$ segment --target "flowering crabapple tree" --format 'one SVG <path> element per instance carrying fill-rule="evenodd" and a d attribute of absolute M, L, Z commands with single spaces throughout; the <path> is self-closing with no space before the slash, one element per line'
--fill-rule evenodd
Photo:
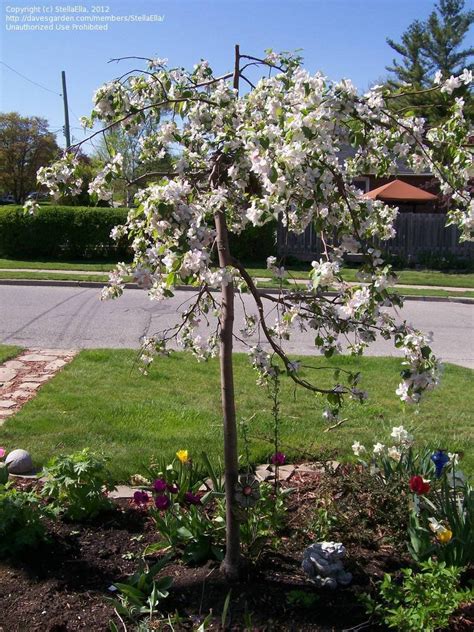
<path fill-rule="evenodd" d="M 448 222 L 457 225 L 466 241 L 474 235 L 474 206 L 466 192 L 471 158 L 468 146 L 469 126 L 463 116 L 463 100 L 450 95 L 460 86 L 472 82 L 472 74 L 467 71 L 425 91 L 440 91 L 451 104 L 450 117 L 440 126 L 429 129 L 423 117 L 394 111 L 392 100 L 400 97 L 377 85 L 361 96 L 349 80 L 332 82 L 320 73 L 309 74 L 298 55 L 268 51 L 263 58 L 242 54 L 236 46 L 234 71 L 217 78 L 206 61 L 199 62 L 192 71 L 168 67 L 165 59 L 131 58 L 147 62 L 146 70 L 129 72 L 96 90 L 92 115 L 83 122 L 90 130 L 99 121 L 101 130 L 91 132 L 89 139 L 116 126 L 134 133 L 151 120 L 153 131 L 142 142 L 141 161 L 155 163 L 167 153 L 173 156 L 172 167 L 164 172 L 149 172 L 126 184 L 140 187 L 125 224 L 112 230 L 114 239 L 129 237 L 134 255 L 132 264 L 119 264 L 103 292 L 103 299 L 122 295 L 125 275 L 132 275 L 153 301 L 172 297 L 178 284 L 193 285 L 197 292 L 175 326 L 143 341 L 142 357 L 147 364 L 157 354 L 165 354 L 173 339 L 202 360 L 220 354 L 225 470 L 227 546 L 222 568 L 229 580 L 238 577 L 240 553 L 238 504 L 236 499 L 239 471 L 233 378 L 234 298 L 248 292 L 253 308 L 244 310 L 245 324 L 238 334 L 239 340 L 259 338 L 258 345 L 248 341 L 248 352 L 261 384 L 285 374 L 299 385 L 327 399 L 326 420 L 335 420 L 346 397 L 362 400 L 367 396 L 358 386 L 358 374 L 342 370 L 335 373 L 333 386 L 325 387 L 308 377 L 304 365 L 288 357 L 284 345 L 296 328 L 313 336 L 316 349 L 328 357 L 344 349 L 358 356 L 379 335 L 392 340 L 404 353 L 402 379 L 396 393 L 406 402 L 418 402 L 423 393 L 437 384 L 440 366 L 429 345 L 429 338 L 405 322 L 398 322 L 388 308 L 401 305 L 401 298 L 390 289 L 396 279 L 374 244 L 393 238 L 397 210 L 381 201 L 367 199 L 352 183 L 357 176 L 373 172 L 380 177 L 395 174 L 399 160 L 404 160 L 415 172 L 428 169 L 437 176 L 443 193 L 452 196 Z M 240 234 L 248 225 L 259 226 L 277 218 L 289 231 L 300 233 L 313 223 L 322 241 L 324 256 L 313 262 L 307 289 L 285 291 L 275 294 L 260 291 L 244 266 L 229 250 L 228 233 Z M 71 147 L 58 162 L 39 171 L 38 180 L 56 196 L 77 191 L 82 184 L 76 174 L 78 145 Z M 113 181 L 124 178 L 121 155 L 115 154 L 89 186 L 98 200 L 111 200 Z M 356 286 L 344 282 L 340 271 L 346 253 L 358 253 L 362 258 Z M 286 272 L 274 256 L 266 263 L 281 278 Z M 353 146 L 353 155 L 341 159 L 341 148 Z M 265 76 L 254 83 L 250 78 L 261 69 Z M 198 328 L 207 321 L 206 335 Z M 239 94 L 242 81 L 248 91 Z"/>

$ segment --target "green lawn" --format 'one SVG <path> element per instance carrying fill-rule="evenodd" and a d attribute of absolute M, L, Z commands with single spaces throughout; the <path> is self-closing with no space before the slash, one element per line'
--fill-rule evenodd
<path fill-rule="evenodd" d="M 107 272 L 113 268 L 116 262 L 112 261 L 98 262 L 76 261 L 69 262 L 61 261 L 24 260 L 19 260 L 7 258 L 0 258 L 0 269 L 19 269 L 66 270 L 94 271 Z"/>
<path fill-rule="evenodd" d="M 36 280 L 59 281 L 61 280 L 66 281 L 87 281 L 98 282 L 106 284 L 108 281 L 108 275 L 74 274 L 68 274 L 66 270 L 64 273 L 52 273 L 47 271 L 43 272 L 33 272 L 25 270 L 24 272 L 15 272 L 1 271 L 0 269 L 0 279 L 5 279 Z"/>
<path fill-rule="evenodd" d="M 429 270 L 403 270 L 397 272 L 400 284 L 474 288 L 474 273 L 452 273 Z M 61 261 L 19 260 L 4 258 L 0 258 L 0 270 L 21 269 L 26 271 L 31 269 L 54 270 L 75 270 L 87 272 L 93 271 L 108 273 L 115 265 L 114 261 L 98 262 L 91 262 L 79 261 L 67 262 Z M 295 268 L 287 268 L 294 278 L 306 278 L 311 265 L 303 263 Z M 271 272 L 263 267 L 255 267 L 250 265 L 248 269 L 252 276 L 257 277 L 272 278 Z M 348 281 L 356 281 L 356 269 L 346 267 L 343 271 L 343 278 Z M 12 276 L 16 273 L 7 273 L 2 272 L 0 278 L 36 278 L 25 276 L 26 277 Z M 41 278 L 58 278 L 60 275 L 42 275 Z M 66 274 L 63 278 L 77 278 Z M 85 276 L 79 280 L 88 280 Z M 102 280 L 102 276 L 97 279 Z"/>
<path fill-rule="evenodd" d="M 125 480 L 133 472 L 141 472 L 154 456 L 172 457 L 177 449 L 188 449 L 193 456 L 205 449 L 215 460 L 221 453 L 221 417 L 218 361 L 199 363 L 183 353 L 157 360 L 146 377 L 138 373 L 135 363 L 136 353 L 128 350 L 85 350 L 50 382 L 43 386 L 36 397 L 0 428 L 0 445 L 10 448 L 21 447 L 31 450 L 36 465 L 42 465 L 51 455 L 70 452 L 89 446 L 110 456 L 110 467 L 117 480 Z M 392 426 L 403 424 L 414 432 L 421 443 L 465 453 L 463 469 L 474 472 L 474 455 L 471 448 L 474 402 L 473 371 L 448 364 L 440 388 L 430 394 L 420 407 L 402 407 L 394 392 L 399 378 L 400 360 L 391 358 L 361 358 L 339 357 L 336 362 L 317 358 L 305 358 L 305 364 L 356 367 L 363 372 L 362 387 L 369 390 L 370 400 L 363 405 L 349 402 L 344 413 L 348 420 L 341 428 L 324 434 L 325 424 L 321 417 L 324 402 L 308 392 L 294 389 L 292 383 L 285 379 L 282 391 L 282 431 L 284 452 L 297 459 L 300 448 L 317 458 L 332 452 L 336 458 L 351 457 L 350 445 L 357 439 L 369 446 L 378 440 L 391 445 L 389 434 Z M 250 418 L 251 435 L 267 437 L 271 430 L 271 404 L 264 388 L 255 386 L 255 374 L 244 354 L 235 354 L 235 369 L 238 419 Z M 264 463 L 272 448 L 262 440 L 254 440 L 251 446 L 252 459 Z M 322 377 L 323 371 L 310 373 Z"/>
<path fill-rule="evenodd" d="M 20 353 L 21 349 L 20 347 L 11 345 L 0 345 L 0 364 L 14 357 Z"/>
<path fill-rule="evenodd" d="M 474 291 L 447 290 L 434 288 L 419 288 L 415 287 L 405 288 L 396 287 L 391 290 L 396 289 L 401 296 L 408 296 L 431 297 L 429 296 L 448 298 L 448 297 L 467 298 L 474 299 Z M 295 283 L 293 284 L 285 280 L 283 283 L 283 288 L 288 291 L 292 288 L 304 290 L 306 285 L 299 283 Z M 277 288 L 277 282 L 268 280 L 269 281 L 258 281 L 258 288 Z"/>
<path fill-rule="evenodd" d="M 404 270 L 400 271 L 396 271 L 399 284 L 455 287 L 474 288 L 474 273 L 450 273 L 431 270 Z M 266 268 L 252 267 L 248 271 L 253 277 L 272 278 L 272 272 Z M 310 269 L 310 264 L 305 268 L 288 268 L 289 272 L 294 279 L 303 279 L 307 278 L 307 274 Z M 358 270 L 351 268 L 344 268 L 342 272 L 343 278 L 347 281 L 357 281 L 356 275 Z"/>

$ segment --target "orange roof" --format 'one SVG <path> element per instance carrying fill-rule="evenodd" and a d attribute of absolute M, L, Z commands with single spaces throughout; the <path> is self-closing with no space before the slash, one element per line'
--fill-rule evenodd
<path fill-rule="evenodd" d="M 401 201 L 424 202 L 431 201 L 437 199 L 437 196 L 400 180 L 396 179 L 388 183 L 366 193 L 364 197 L 372 199 L 378 199 L 388 201 Z"/>

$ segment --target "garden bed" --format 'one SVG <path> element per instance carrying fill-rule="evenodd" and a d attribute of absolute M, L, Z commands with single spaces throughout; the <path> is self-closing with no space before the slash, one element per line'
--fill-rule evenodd
<path fill-rule="evenodd" d="M 405 535 L 404 513 L 395 511 L 397 506 L 403 507 L 406 498 L 395 498 L 381 488 L 368 490 L 365 485 L 366 478 L 360 468 L 341 467 L 334 473 L 323 471 L 296 473 L 284 486 L 293 488 L 288 497 L 285 525 L 275 545 L 266 547 L 246 568 L 241 583 L 233 585 L 225 620 L 228 630 L 339 630 L 356 629 L 368 619 L 358 597 L 363 593 L 370 592 L 386 572 L 396 575 L 398 570 L 412 564 L 403 542 Z M 134 571 L 145 546 L 159 539 L 156 528 L 146 512 L 132 507 L 128 501 L 119 500 L 113 509 L 90 523 L 68 523 L 63 520 L 47 521 L 50 541 L 22 559 L 0 563 L 0 627 L 4 632 L 27 631 L 56 632 L 82 630 L 108 630 L 111 619 L 123 629 L 107 597 L 114 596 L 110 589 L 114 582 L 123 581 Z M 211 611 L 212 616 L 203 629 L 221 629 L 222 617 L 229 588 L 222 579 L 217 562 L 207 562 L 204 566 L 189 567 L 174 558 L 163 572 L 173 578 L 170 596 L 160 604 L 161 615 L 148 629 L 179 630 L 195 630 Z M 325 537 L 343 541 L 347 550 L 346 568 L 353 573 L 354 579 L 349 587 L 335 590 L 317 589 L 308 581 L 301 569 L 303 549 L 312 542 Z M 472 610 L 466 608 L 453 619 L 451 630 L 471 630 L 474 619 Z M 335 503 L 337 520 L 325 518 L 324 510 L 328 501 Z M 24 487 L 38 487 L 38 482 L 15 483 Z M 163 619 L 169 615 L 173 618 L 173 629 Z M 363 629 L 379 629 L 368 623 Z M 133 624 L 127 623 L 127 630 L 135 630 Z"/>

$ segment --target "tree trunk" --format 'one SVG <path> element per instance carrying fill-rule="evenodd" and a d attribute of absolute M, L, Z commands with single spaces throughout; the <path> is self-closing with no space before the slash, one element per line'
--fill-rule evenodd
<path fill-rule="evenodd" d="M 233 360 L 232 356 L 234 312 L 234 285 L 232 281 L 221 288 L 221 321 L 220 344 L 220 369 L 221 397 L 223 413 L 224 461 L 225 475 L 226 517 L 226 553 L 221 568 L 228 580 L 233 582 L 239 578 L 240 547 L 240 526 L 236 510 L 235 493 L 235 486 L 238 480 L 238 458 L 237 435 L 233 375 Z M 227 227 L 224 214 L 220 212 L 215 215 L 217 234 L 217 240 L 220 268 L 229 265 L 229 251 Z"/>
<path fill-rule="evenodd" d="M 226 511 L 226 552 L 221 568 L 228 581 L 235 581 L 239 579 L 240 561 L 240 526 L 237 512 L 238 508 L 235 499 L 235 487 L 238 480 L 238 457 L 237 432 L 234 391 L 232 349 L 233 345 L 234 303 L 234 284 L 231 282 L 221 287 L 221 321 L 220 344 L 220 375 L 223 418 L 225 483 Z M 225 214 L 221 211 L 215 214 L 219 263 L 221 268 L 231 265 L 228 235 Z M 235 51 L 234 88 L 238 90 L 239 84 L 239 67 L 240 59 L 239 48 L 237 44 Z"/>

